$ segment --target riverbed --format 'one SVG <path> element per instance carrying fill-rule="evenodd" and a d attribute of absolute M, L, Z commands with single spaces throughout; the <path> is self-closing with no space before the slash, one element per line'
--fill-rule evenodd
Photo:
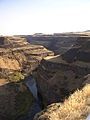
<path fill-rule="evenodd" d="M 28 114 L 27 115 L 23 117 L 24 118 L 19 120 L 33 120 L 34 117 L 36 113 L 40 112 L 42 110 L 40 104 L 41 101 L 40 100 L 38 97 L 38 92 L 36 82 L 34 78 L 32 77 L 34 76 L 30 76 L 25 79 L 25 83 L 28 88 L 32 94 L 35 99 L 32 105 L 29 110 Z"/>

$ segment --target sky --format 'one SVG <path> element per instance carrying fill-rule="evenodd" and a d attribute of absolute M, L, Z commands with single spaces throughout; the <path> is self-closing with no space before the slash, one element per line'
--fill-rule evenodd
<path fill-rule="evenodd" d="M 26 34 L 43 33 L 48 34 L 64 32 L 72 32 L 81 31 L 90 30 L 90 0 L 0 0 L 0 35 L 19 35 Z"/>

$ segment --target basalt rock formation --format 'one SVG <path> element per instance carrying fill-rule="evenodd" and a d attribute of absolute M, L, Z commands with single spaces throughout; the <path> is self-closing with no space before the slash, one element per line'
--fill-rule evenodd
<path fill-rule="evenodd" d="M 12 37 L 7 36 L 5 37 L 0 37 L 0 120 L 13 120 L 17 119 L 21 116 L 26 114 L 31 105 L 34 100 L 34 98 L 27 87 L 24 83 L 24 78 L 30 75 L 34 69 L 36 69 L 42 59 L 43 58 L 50 55 L 54 55 L 54 53 L 53 52 L 48 50 L 42 46 L 38 45 L 31 45 L 31 44 L 27 42 L 25 38 L 16 37 L 12 36 Z"/>
<path fill-rule="evenodd" d="M 76 44 L 70 49 L 66 52 L 64 54 L 50 57 L 47 57 L 41 61 L 41 63 L 37 69 L 36 77 L 37 83 L 38 91 L 42 98 L 44 106 L 46 106 L 52 103 L 58 102 L 62 102 L 67 98 L 68 98 L 70 94 L 74 92 L 75 90 L 80 89 L 83 87 L 83 83 L 85 80 L 85 78 L 84 77 L 89 74 L 90 74 L 90 38 L 88 37 L 80 37 L 76 40 Z"/>
<path fill-rule="evenodd" d="M 62 33 L 64 34 L 59 34 L 45 35 L 36 35 L 38 34 L 32 35 L 24 36 L 27 40 L 29 42 L 32 44 L 38 45 L 42 45 L 49 49 L 50 50 L 54 51 L 55 54 L 62 54 L 66 52 L 67 50 L 71 49 L 74 45 L 78 44 L 78 42 L 82 43 L 82 41 L 88 39 L 86 38 L 90 38 L 90 34 L 84 33 L 67 33 L 69 34 Z"/>
<path fill-rule="evenodd" d="M 88 62 L 86 63 L 90 62 L 90 38 L 88 37 L 85 38 L 81 37 L 78 39 L 77 38 L 77 43 L 69 50 L 64 54 L 62 55 L 63 59 L 67 61 L 68 62 L 72 62 L 77 61 Z"/>
<path fill-rule="evenodd" d="M 50 35 L 40 36 L 34 35 L 36 36 L 32 35 L 34 36 L 25 36 L 25 37 L 29 43 L 30 42 L 32 44 L 38 45 L 42 45 L 48 49 L 51 50 L 56 54 L 61 54 L 65 52 L 69 49 L 75 44 L 77 39 L 78 39 L 78 37 L 70 36 L 60 36 Z"/>
<path fill-rule="evenodd" d="M 34 118 L 34 120 L 86 120 L 87 117 L 90 113 L 90 37 L 83 37 L 79 36 L 74 45 L 67 51 L 61 54 L 57 55 L 58 56 L 47 57 L 41 61 L 41 63 L 38 68 L 37 71 L 36 77 L 38 90 L 40 95 L 42 96 L 42 100 L 45 108 L 42 112 L 38 113 Z"/>
<path fill-rule="evenodd" d="M 45 120 L 43 119 L 50 120 L 60 120 L 58 119 L 65 120 L 77 120 L 84 120 L 84 119 L 89 112 L 90 108 L 89 105 L 86 105 L 86 100 L 87 98 L 90 94 L 90 85 L 86 85 L 86 84 L 90 84 L 90 36 L 87 34 L 76 34 L 70 33 L 72 34 L 48 35 L 42 35 L 24 36 L 0 37 L 0 119 L 3 120 L 20 120 L 21 116 L 25 115 L 30 107 L 31 107 L 34 100 L 34 97 L 33 97 L 25 83 L 25 78 L 28 78 L 30 74 L 31 75 L 33 76 L 36 81 L 36 83 L 38 91 L 38 96 L 39 96 L 44 108 L 48 105 L 50 105 L 49 107 L 39 114 L 35 115 L 35 120 Z M 79 108 L 79 111 L 76 111 L 76 114 L 75 118 L 73 112 L 71 112 L 72 108 L 74 112 L 74 110 Z M 73 103 L 72 105 L 73 99 L 74 97 L 76 101 L 75 104 L 77 104 L 75 108 Z M 69 119 L 72 117 L 66 117 L 71 114 L 75 119 Z M 80 96 L 81 94 L 81 100 L 80 98 L 78 102 L 76 97 Z M 86 114 L 84 114 L 84 111 L 80 111 L 85 107 Z M 81 90 L 78 92 L 74 92 L 78 89 Z M 63 117 L 63 113 L 65 115 L 65 112 L 67 112 L 66 116 L 64 116 Z M 69 110 L 69 105 L 71 105 L 70 109 L 70 111 Z M 80 100 L 80 107 L 78 103 Z M 84 116 L 83 119 L 81 116 Z M 67 113 L 69 112 L 71 113 L 69 114 Z M 45 47 L 41 46 L 44 45 Z M 80 116 L 77 115 L 79 115 L 80 112 Z M 48 48 L 49 50 L 46 49 Z M 55 52 L 55 57 L 54 55 Z M 56 103 L 59 102 L 61 103 Z M 54 103 L 56 104 L 51 104 Z"/>

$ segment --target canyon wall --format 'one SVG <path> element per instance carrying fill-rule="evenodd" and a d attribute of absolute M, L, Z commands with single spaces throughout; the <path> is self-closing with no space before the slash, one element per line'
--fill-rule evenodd
<path fill-rule="evenodd" d="M 89 83 L 90 77 L 89 78 L 90 70 L 90 37 L 86 35 L 66 35 L 68 34 L 60 36 L 54 35 L 46 36 L 14 36 L 10 37 L 8 36 L 4 37 L 0 37 L 0 92 L 0 119 L 7 120 L 13 119 L 13 120 L 17 119 L 18 120 L 26 114 L 31 106 L 32 106 L 33 101 L 35 100 L 33 96 L 30 92 L 28 88 L 25 84 L 25 78 L 26 78 L 31 75 L 36 79 L 36 83 L 38 92 L 38 95 L 42 102 L 44 108 L 52 103 L 60 102 L 60 105 L 72 94 L 78 89 L 82 89 L 86 83 Z M 34 120 L 38 120 L 38 116 Z M 39 119 L 43 120 L 43 117 Z M 41 46 L 44 45 L 45 47 Z"/>
<path fill-rule="evenodd" d="M 56 36 L 52 35 L 50 36 L 25 36 L 28 42 L 30 42 L 32 44 L 38 45 L 42 45 L 48 49 L 51 50 L 56 54 L 61 54 L 65 52 L 69 49 L 75 44 L 77 39 L 79 38 L 77 37 L 63 36 Z"/>
<path fill-rule="evenodd" d="M 74 45 L 79 44 L 79 45 L 85 42 L 85 40 L 90 39 L 90 35 L 82 34 L 58 34 L 60 35 L 56 34 L 52 34 L 54 35 L 30 35 L 24 36 L 27 40 L 29 42 L 32 44 L 38 45 L 42 45 L 48 49 L 51 50 L 56 54 L 62 54 L 66 52 L 67 50 L 71 49 Z"/>
<path fill-rule="evenodd" d="M 63 102 L 65 98 L 66 98 L 77 89 L 79 89 L 84 85 L 82 84 L 85 80 L 84 76 L 90 74 L 90 47 L 86 47 L 90 45 L 90 38 L 84 38 L 84 39 L 80 37 L 81 38 L 77 40 L 75 45 L 70 49 L 68 51 L 61 55 L 59 55 L 52 57 L 47 57 L 42 60 L 41 63 L 37 69 L 36 77 L 35 75 L 37 81 L 37 85 L 39 93 L 42 97 L 44 105 L 46 106 L 52 103 L 57 102 Z"/>
<path fill-rule="evenodd" d="M 27 86 L 25 84 L 24 79 L 31 74 L 34 69 L 36 69 L 42 59 L 43 58 L 50 55 L 54 55 L 54 53 L 53 52 L 48 50 L 42 46 L 38 45 L 32 45 L 27 42 L 25 38 L 16 37 L 12 36 L 12 37 L 7 36 L 5 37 L 0 37 L 0 119 L 3 120 L 11 120 L 20 119 L 20 116 L 24 116 L 28 111 L 32 105 L 34 98 Z"/>
<path fill-rule="evenodd" d="M 86 120 L 87 117 L 90 113 L 90 37 L 78 37 L 72 47 L 65 52 L 63 53 L 59 53 L 59 55 L 44 58 L 41 62 L 41 63 L 37 69 L 37 71 L 35 75 L 37 83 L 38 91 L 42 98 L 43 104 L 45 108 L 42 112 L 38 113 L 34 118 L 34 120 L 78 120 Z"/>

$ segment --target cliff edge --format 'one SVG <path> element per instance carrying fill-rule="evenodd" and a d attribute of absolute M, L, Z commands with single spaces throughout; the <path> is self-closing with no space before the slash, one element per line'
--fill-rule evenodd
<path fill-rule="evenodd" d="M 24 82 L 26 77 L 30 75 L 32 72 L 32 71 L 36 69 L 40 63 L 40 61 L 46 56 L 55 54 L 53 52 L 48 50 L 42 46 L 38 45 L 32 45 L 25 40 L 27 39 L 24 38 L 12 36 L 6 36 L 4 37 L 0 37 L 0 120 L 11 120 L 20 119 L 20 116 L 24 116 L 28 111 L 32 105 L 34 98 L 32 94 Z"/>
<path fill-rule="evenodd" d="M 49 106 L 44 110 L 40 113 L 39 113 L 35 116 L 34 120 L 86 120 L 87 117 L 90 113 L 90 84 L 85 85 L 81 90 L 78 90 L 71 95 L 67 100 L 65 100 L 63 104 L 59 103 L 54 103 Z"/>

